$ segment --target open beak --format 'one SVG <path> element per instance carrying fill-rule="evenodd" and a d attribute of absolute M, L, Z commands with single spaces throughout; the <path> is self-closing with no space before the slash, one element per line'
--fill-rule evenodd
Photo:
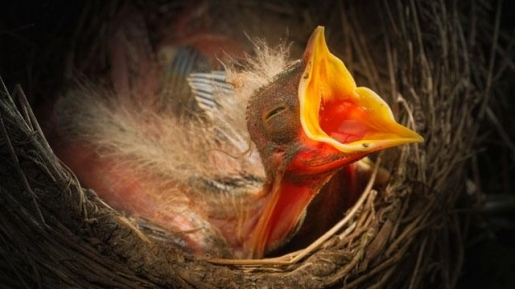
<path fill-rule="evenodd" d="M 270 186 L 270 198 L 258 223 L 251 244 L 251 257 L 261 257 L 269 250 L 283 243 L 298 229 L 307 208 L 314 197 L 333 174 L 343 167 L 375 151 L 403 144 L 420 142 L 424 140 L 419 134 L 396 122 L 389 107 L 378 95 L 368 88 L 357 87 L 353 78 L 341 60 L 330 53 L 325 41 L 323 27 L 318 27 L 311 36 L 304 54 L 304 66 L 298 87 L 298 97 L 300 109 L 300 123 L 298 141 L 293 147 L 295 151 L 282 171 L 276 175 Z M 348 186 L 345 190 L 352 190 Z"/>
<path fill-rule="evenodd" d="M 367 154 L 379 150 L 403 144 L 423 142 L 423 138 L 419 134 L 396 122 L 388 105 L 373 91 L 364 87 L 357 87 L 353 78 L 342 61 L 332 54 L 330 52 L 325 41 L 324 28 L 319 26 L 314 31 L 309 41 L 304 54 L 304 59 L 306 66 L 299 84 L 298 93 L 300 104 L 300 115 L 302 128 L 309 139 L 327 144 L 344 153 L 351 153 L 362 152 Z"/>

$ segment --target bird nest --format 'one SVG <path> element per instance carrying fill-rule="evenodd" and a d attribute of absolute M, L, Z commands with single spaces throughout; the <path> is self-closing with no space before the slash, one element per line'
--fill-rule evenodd
<path fill-rule="evenodd" d="M 478 128 L 490 98 L 494 95 L 491 58 L 496 54 L 497 32 L 491 7 L 483 2 L 450 1 L 397 0 L 360 3 L 309 5 L 303 2 L 297 7 L 291 3 L 284 5 L 248 5 L 253 9 L 261 9 L 280 18 L 303 10 L 304 27 L 322 24 L 331 29 L 332 46 L 341 47 L 339 54 L 353 74 L 375 90 L 391 104 L 399 121 L 425 136 L 424 144 L 406 146 L 379 154 L 376 163 L 392 172 L 389 183 L 373 187 L 375 173 L 359 200 L 333 228 L 308 247 L 282 256 L 257 260 L 214 259 L 209 256 L 193 256 L 150 237 L 136 227 L 130 219 L 105 204 L 94 192 L 80 186 L 76 178 L 54 155 L 22 90 L 16 88 L 10 95 L 3 86 L 0 101 L 0 238 L 1 276 L 6 286 L 36 288 L 381 288 L 454 287 L 459 277 L 463 258 L 463 226 L 456 208 L 466 189 L 469 161 L 474 152 Z M 103 16 L 116 13 L 116 9 L 106 7 Z M 160 3 L 143 8 L 162 7 Z"/>

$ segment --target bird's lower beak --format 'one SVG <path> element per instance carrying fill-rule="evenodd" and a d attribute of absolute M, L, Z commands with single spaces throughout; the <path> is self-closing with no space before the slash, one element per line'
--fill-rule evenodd
<path fill-rule="evenodd" d="M 419 134 L 396 122 L 388 105 L 373 91 L 364 87 L 357 87 L 353 78 L 342 61 L 330 53 L 325 41 L 324 27 L 318 27 L 311 36 L 304 54 L 304 60 L 306 64 L 299 86 L 300 115 L 302 127 L 307 137 L 313 141 L 325 143 L 344 153 L 362 153 L 367 154 L 378 150 L 403 144 L 422 142 L 423 138 Z"/>

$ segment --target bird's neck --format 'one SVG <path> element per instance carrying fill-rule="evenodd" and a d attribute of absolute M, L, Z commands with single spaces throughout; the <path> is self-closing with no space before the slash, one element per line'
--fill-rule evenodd
<path fill-rule="evenodd" d="M 264 206 L 259 214 L 259 218 L 254 220 L 255 224 L 251 229 L 243 246 L 244 258 L 261 258 L 266 252 L 271 250 L 286 242 L 296 231 L 302 223 L 304 218 L 306 208 L 316 194 L 325 183 L 331 176 L 331 174 L 324 178 L 312 183 L 300 182 L 296 179 L 275 179 L 273 183 L 265 185 L 263 189 L 266 193 Z"/>

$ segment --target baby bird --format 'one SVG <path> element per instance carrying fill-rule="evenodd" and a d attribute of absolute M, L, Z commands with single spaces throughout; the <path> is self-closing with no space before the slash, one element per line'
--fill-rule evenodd
<path fill-rule="evenodd" d="M 256 55 L 252 57 L 243 53 L 243 47 L 229 39 L 205 35 L 187 43 L 176 42 L 159 50 L 160 61 L 146 55 L 146 50 L 133 47 L 137 56 L 135 77 L 130 75 L 123 46 L 115 43 L 111 79 L 100 84 L 83 81 L 55 102 L 53 117 L 55 129 L 52 143 L 57 155 L 78 177 L 84 187 L 92 188 L 108 205 L 170 232 L 171 242 L 193 253 L 236 258 L 260 258 L 284 245 L 298 233 L 309 239 L 333 223 L 325 210 L 337 212 L 337 218 L 358 197 L 356 162 L 372 152 L 399 145 L 424 141 L 420 135 L 396 122 L 389 107 L 378 95 L 368 88 L 358 87 L 342 61 L 330 53 L 325 41 L 323 27 L 317 27 L 309 40 L 302 59 L 290 62 L 285 47 L 273 49 L 257 42 Z M 227 54 L 213 52 L 213 47 L 239 57 L 246 55 L 246 65 L 233 65 L 234 58 L 226 60 L 222 70 L 210 71 L 219 63 L 215 60 Z"/>

